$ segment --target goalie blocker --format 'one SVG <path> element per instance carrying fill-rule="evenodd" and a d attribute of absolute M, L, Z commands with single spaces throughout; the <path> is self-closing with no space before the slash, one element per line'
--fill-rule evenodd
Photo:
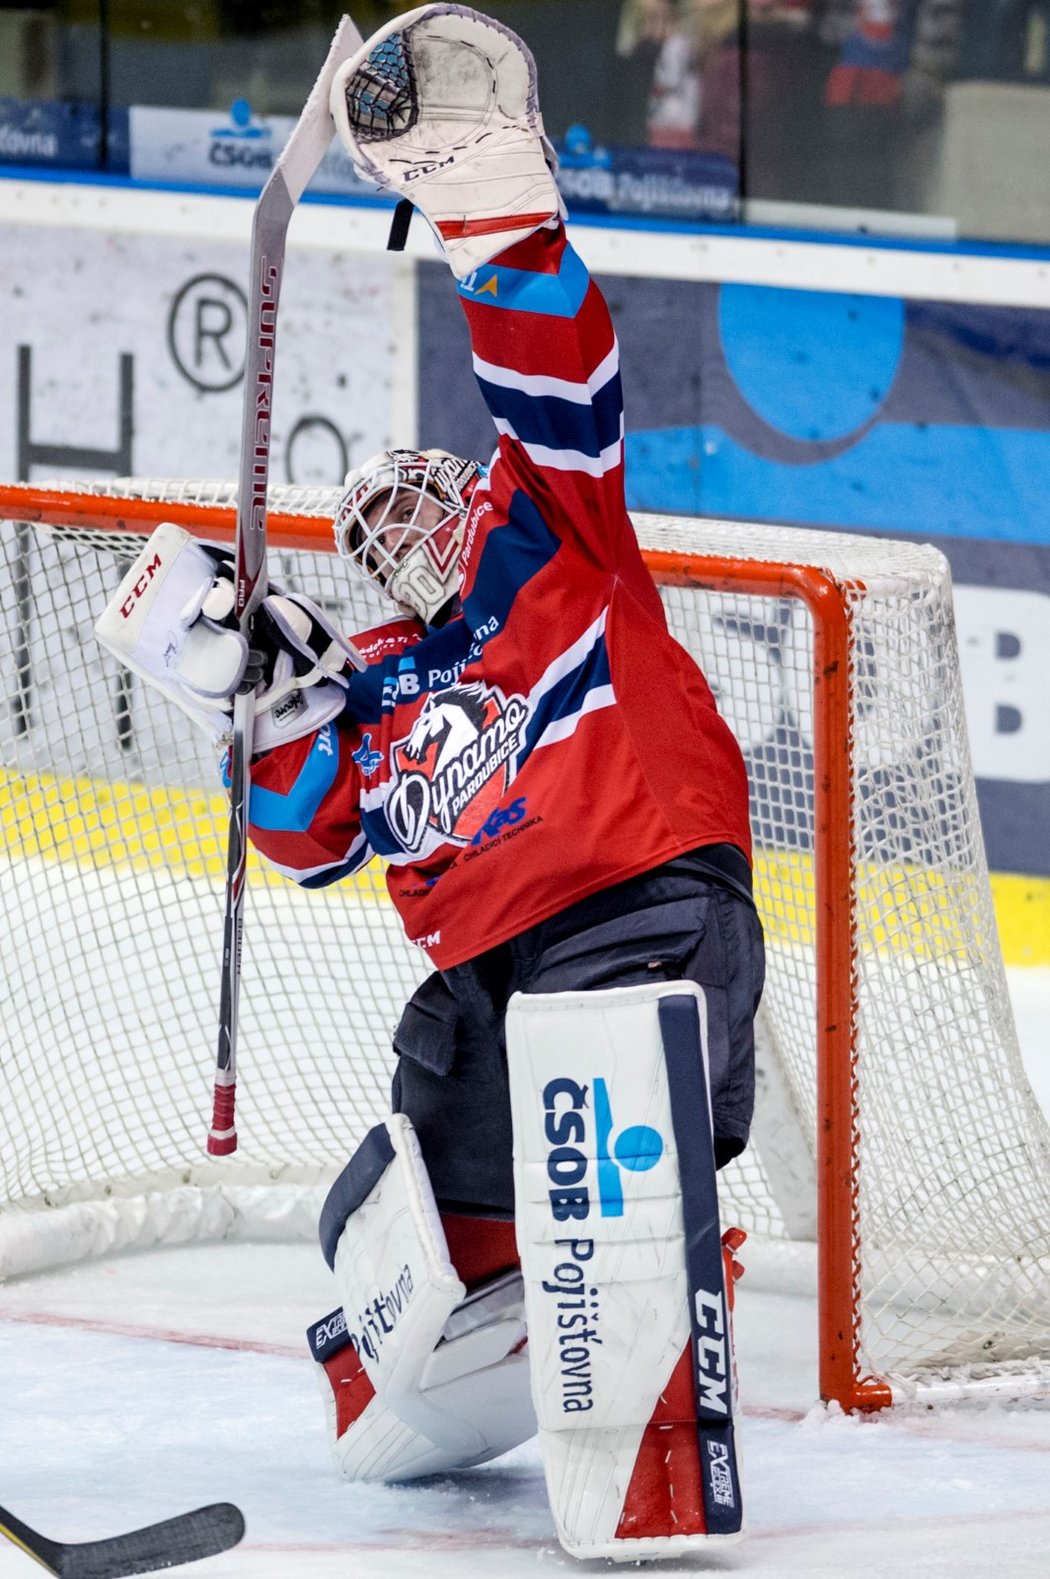
<path fill-rule="evenodd" d="M 548 1490 L 560 1540 L 573 1556 L 630 1560 L 673 1556 L 742 1534 L 742 1510 L 734 1441 L 735 1367 L 718 1209 L 708 1087 L 704 992 L 688 981 L 592 992 L 513 996 L 506 1024 L 514 1132 L 517 1237 L 523 1272 L 532 1384 Z M 728 1249 L 741 1243 L 739 1233 L 726 1235 Z"/>

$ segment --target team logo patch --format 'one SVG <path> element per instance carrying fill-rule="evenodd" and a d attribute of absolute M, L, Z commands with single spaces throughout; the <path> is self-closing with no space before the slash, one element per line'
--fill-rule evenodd
<path fill-rule="evenodd" d="M 526 701 L 516 694 L 505 699 L 499 688 L 479 683 L 453 686 L 429 695 L 409 734 L 394 744 L 392 753 L 396 782 L 385 808 L 393 834 L 409 854 L 419 851 L 431 829 L 448 842 L 468 844 L 496 810 L 512 779 L 512 763 L 522 745 L 530 713 Z"/>
<path fill-rule="evenodd" d="M 377 771 L 382 762 L 382 754 L 372 748 L 372 737 L 370 732 L 363 733 L 361 746 L 352 755 L 352 760 L 361 767 L 362 774 L 367 778 Z"/>

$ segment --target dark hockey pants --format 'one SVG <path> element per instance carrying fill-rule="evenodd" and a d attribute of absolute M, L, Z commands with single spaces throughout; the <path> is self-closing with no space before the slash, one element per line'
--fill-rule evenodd
<path fill-rule="evenodd" d="M 749 894 L 749 873 L 742 855 L 727 845 L 694 852 L 591 896 L 467 963 L 428 976 L 407 1004 L 393 1040 L 399 1063 L 393 1081 L 393 1108 L 412 1118 L 441 1211 L 502 1218 L 513 1218 L 512 1137 L 504 1022 L 512 993 L 596 990 L 659 980 L 692 979 L 706 991 L 716 1162 L 721 1167 L 746 1146 L 754 1101 L 754 1020 L 765 976 L 761 926 Z"/>

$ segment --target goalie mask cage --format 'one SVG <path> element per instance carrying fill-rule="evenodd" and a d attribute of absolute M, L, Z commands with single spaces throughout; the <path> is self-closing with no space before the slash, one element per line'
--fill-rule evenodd
<path fill-rule="evenodd" d="M 1050 1388 L 1050 1140 L 1022 1069 L 996 934 L 963 716 L 947 563 L 934 548 L 857 536 L 644 516 L 637 526 L 676 636 L 699 660 L 745 752 L 751 780 L 757 899 L 766 930 L 768 975 L 760 1022 L 760 1095 L 752 1148 L 721 1174 L 724 1222 L 740 1222 L 784 1289 L 792 1268 L 817 1262 L 821 1394 L 852 1410 L 918 1398 L 1022 1395 Z M 91 627 L 147 534 L 165 518 L 219 542 L 233 540 L 233 487 L 120 482 L 69 489 L 0 488 L 5 678 L 0 704 L 4 991 L 0 1095 L 6 1131 L 0 1164 L 0 1273 L 12 1274 L 107 1251 L 200 1237 L 313 1235 L 322 1191 L 365 1130 L 387 1110 L 393 1025 L 427 963 L 405 940 L 378 867 L 321 892 L 304 892 L 251 859 L 240 1031 L 243 1054 L 237 1157 L 216 1163 L 205 1154 L 221 944 L 227 811 L 209 745 L 180 712 L 101 653 Z M 350 634 L 387 614 L 330 551 L 336 490 L 272 489 L 269 526 L 273 577 L 316 598 Z"/>

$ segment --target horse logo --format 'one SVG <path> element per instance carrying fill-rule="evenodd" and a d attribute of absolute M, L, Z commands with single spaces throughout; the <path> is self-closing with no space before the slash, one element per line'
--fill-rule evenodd
<path fill-rule="evenodd" d="M 502 800 L 513 776 L 513 761 L 521 745 L 530 709 L 521 696 L 504 697 L 498 688 L 478 683 L 452 686 L 428 696 L 408 735 L 394 745 L 392 754 L 396 780 L 386 808 L 392 831 L 409 854 L 420 851 L 430 830 L 442 841 L 468 844 Z"/>

